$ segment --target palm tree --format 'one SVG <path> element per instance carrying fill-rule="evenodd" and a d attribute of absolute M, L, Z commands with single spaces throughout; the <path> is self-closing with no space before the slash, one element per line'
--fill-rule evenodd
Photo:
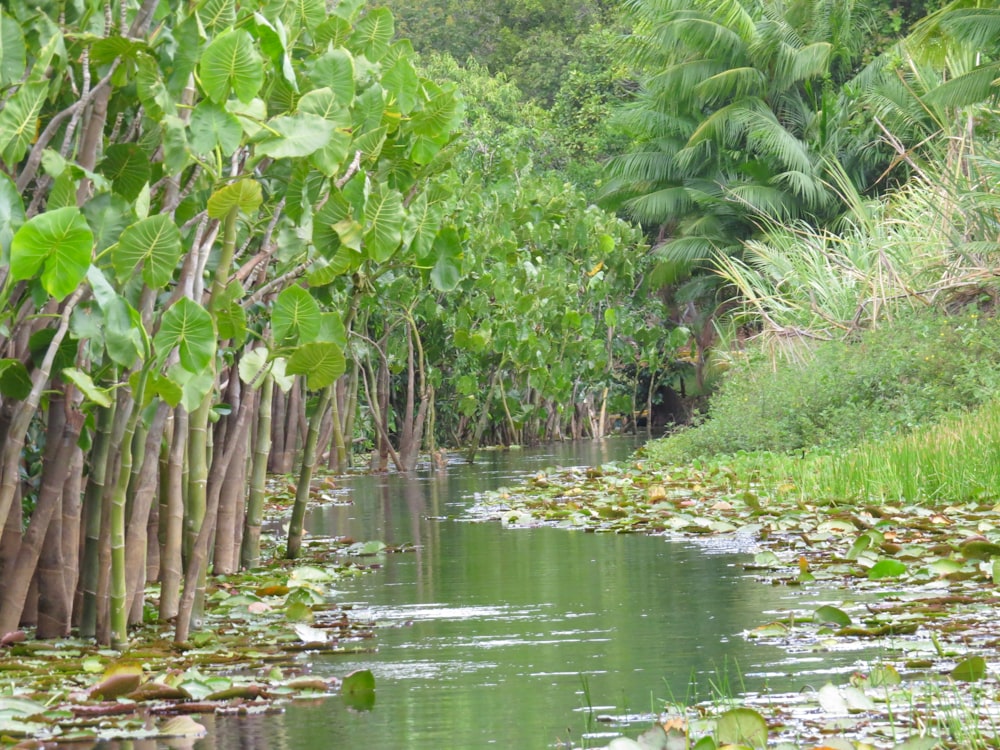
<path fill-rule="evenodd" d="M 660 283 L 676 281 L 720 254 L 733 254 L 756 232 L 761 219 L 826 221 L 841 208 L 836 191 L 829 186 L 829 164 L 834 163 L 862 184 L 874 174 L 873 152 L 855 148 L 842 132 L 849 125 L 842 83 L 853 73 L 864 43 L 852 2 L 839 0 L 631 0 L 626 4 L 636 29 L 624 48 L 629 60 L 642 74 L 641 90 L 620 118 L 637 146 L 611 163 L 606 199 L 656 231 Z"/>

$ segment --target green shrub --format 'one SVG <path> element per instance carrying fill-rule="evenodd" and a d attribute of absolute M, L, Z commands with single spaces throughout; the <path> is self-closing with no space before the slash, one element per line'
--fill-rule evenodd
<path fill-rule="evenodd" d="M 953 316 L 933 312 L 898 319 L 866 333 L 855 342 L 823 342 L 815 345 L 805 362 L 773 361 L 759 351 L 750 352 L 731 372 L 709 403 L 709 410 L 699 424 L 648 446 L 648 454 L 665 461 L 684 461 L 695 457 L 757 450 L 791 452 L 817 447 L 843 448 L 888 435 L 902 433 L 937 420 L 949 412 L 982 404 L 1000 392 L 1000 320 L 971 309 Z"/>

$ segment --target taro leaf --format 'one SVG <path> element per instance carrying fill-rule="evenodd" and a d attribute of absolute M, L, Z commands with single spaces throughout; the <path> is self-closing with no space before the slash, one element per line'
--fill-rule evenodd
<path fill-rule="evenodd" d="M 25 213 L 22 200 L 14 182 L 5 174 L 0 173 L 0 264 L 9 262 L 9 249 L 14 233 L 25 220 Z"/>
<path fill-rule="evenodd" d="M 207 96 L 216 103 L 224 103 L 229 97 L 231 90 L 244 103 L 251 101 L 260 89 L 264 79 L 264 72 L 262 59 L 254 46 L 253 39 L 246 30 L 227 30 L 216 37 L 208 46 L 202 55 L 199 66 L 200 80 Z"/>
<path fill-rule="evenodd" d="M 3 396 L 17 400 L 27 399 L 32 387 L 32 381 L 24 364 L 17 359 L 0 359 L 0 392 Z"/>
<path fill-rule="evenodd" d="M 889 578 L 898 578 L 902 576 L 906 573 L 906 566 L 902 563 L 896 560 L 884 558 L 878 561 L 868 572 L 868 580 L 879 580 Z"/>
<path fill-rule="evenodd" d="M 377 8 L 368 12 L 355 26 L 355 30 L 349 41 L 351 47 L 367 57 L 371 62 L 377 62 L 386 54 L 394 34 L 394 25 L 392 13 L 386 8 Z"/>
<path fill-rule="evenodd" d="M 432 283 L 438 291 L 444 292 L 453 291 L 461 279 L 461 260 L 463 250 L 461 240 L 456 230 L 452 227 L 446 227 L 439 232 L 433 243 L 433 253 L 436 257 L 436 261 L 430 275 Z"/>
<path fill-rule="evenodd" d="M 200 737 L 207 734 L 207 729 L 189 716 L 182 715 L 173 717 L 164 723 L 159 729 L 160 735 L 166 737 Z"/>
<path fill-rule="evenodd" d="M 24 73 L 26 61 L 26 49 L 24 37 L 19 23 L 12 17 L 4 13 L 0 13 L 0 87 L 4 88 L 21 79 Z"/>
<path fill-rule="evenodd" d="M 223 219 L 233 208 L 237 208 L 244 213 L 251 214 L 258 209 L 263 200 L 261 185 L 253 179 L 240 179 L 235 182 L 221 188 L 210 196 L 207 208 L 209 216 L 216 219 Z"/>
<path fill-rule="evenodd" d="M 38 130 L 38 117 L 48 95 L 49 85 L 46 81 L 42 82 L 27 83 L 19 87 L 16 94 L 5 100 L 3 108 L 0 112 L 0 155 L 8 165 L 18 164 L 35 141 Z"/>
<path fill-rule="evenodd" d="M 321 324 L 320 310 L 317 301 L 305 289 L 293 285 L 282 291 L 278 296 L 272 312 L 272 327 L 275 341 L 280 344 L 312 342 L 319 332 Z"/>
<path fill-rule="evenodd" d="M 767 743 L 768 730 L 766 720 L 757 712 L 748 708 L 735 708 L 725 712 L 719 718 L 716 730 L 718 741 L 723 744 L 744 744 L 756 748 L 764 748 Z"/>
<path fill-rule="evenodd" d="M 112 401 L 107 389 L 99 388 L 93 381 L 89 374 L 77 368 L 64 368 L 62 371 L 63 378 L 72 383 L 91 401 L 103 407 L 107 408 L 111 406 Z"/>
<path fill-rule="evenodd" d="M 154 290 L 166 285 L 172 278 L 175 267 L 183 252 L 179 230 L 169 215 L 159 214 L 134 223 L 123 232 L 119 241 L 112 249 L 111 256 L 116 276 L 120 282 L 129 278 L 141 267 L 143 279 L 150 288 Z"/>
<path fill-rule="evenodd" d="M 193 110 L 189 127 L 191 134 L 189 142 L 194 152 L 203 155 L 211 153 L 216 147 L 220 148 L 223 156 L 229 156 L 240 146 L 243 130 L 238 118 L 220 105 L 205 99 Z"/>
<path fill-rule="evenodd" d="M 401 243 L 403 226 L 405 218 L 402 197 L 398 191 L 378 184 L 370 192 L 365 202 L 364 213 L 365 219 L 364 240 L 368 256 L 377 263 L 384 263 L 393 255 Z"/>
<path fill-rule="evenodd" d="M 813 619 L 817 622 L 827 624 L 833 624 L 842 627 L 846 627 L 852 624 L 851 618 L 842 610 L 836 607 L 828 605 L 820 606 L 815 612 Z"/>
<path fill-rule="evenodd" d="M 239 374 L 242 381 L 247 384 L 252 384 L 257 388 L 265 381 L 261 373 L 267 365 L 268 351 L 266 347 L 258 347 L 241 356 L 238 367 Z"/>
<path fill-rule="evenodd" d="M 337 344 L 326 342 L 315 342 L 300 345 L 289 358 L 286 365 L 286 372 L 293 375 L 307 375 L 307 387 L 311 390 L 318 390 L 333 384 L 346 370 L 346 362 L 343 352 Z"/>
<path fill-rule="evenodd" d="M 268 134 L 256 146 L 255 153 L 260 156 L 268 156 L 275 159 L 306 157 L 324 148 L 330 141 L 336 128 L 336 124 L 318 115 L 299 112 L 295 115 L 283 116 L 272 119 L 268 124 Z"/>
<path fill-rule="evenodd" d="M 115 192 L 130 201 L 135 201 L 144 186 L 149 180 L 151 171 L 149 158 L 145 151 L 133 144 L 113 144 L 106 149 L 104 158 L 96 170 L 110 179 Z"/>
<path fill-rule="evenodd" d="M 375 682 L 373 674 L 370 670 L 365 669 L 352 672 L 345 677 L 341 685 L 341 694 L 346 705 L 351 708 L 361 711 L 371 710 L 375 703 Z"/>
<path fill-rule="evenodd" d="M 180 363 L 184 369 L 191 373 L 200 373 L 205 371 L 213 360 L 216 349 L 216 336 L 210 315 L 201 307 L 191 299 L 184 297 L 173 304 L 163 315 L 161 325 L 154 338 L 154 346 L 159 357 L 164 360 L 175 347 L 178 348 Z"/>
<path fill-rule="evenodd" d="M 11 281 L 31 280 L 40 270 L 42 285 L 46 292 L 60 300 L 72 293 L 84 278 L 89 267 L 94 238 L 89 226 L 80 211 L 74 207 L 65 207 L 35 215 L 22 225 L 14 235 L 11 242 L 10 261 Z"/>
<path fill-rule="evenodd" d="M 973 656 L 964 660 L 951 670 L 949 676 L 956 681 L 965 682 L 977 682 L 982 680 L 986 676 L 987 666 L 984 658 L 980 656 Z"/>

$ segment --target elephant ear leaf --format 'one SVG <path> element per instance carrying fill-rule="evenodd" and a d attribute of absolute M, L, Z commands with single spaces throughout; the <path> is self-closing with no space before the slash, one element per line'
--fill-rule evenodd
<path fill-rule="evenodd" d="M 219 105 L 225 103 L 231 93 L 235 93 L 241 102 L 248 103 L 256 96 L 264 81 L 264 71 L 262 58 L 255 48 L 252 38 L 248 32 L 243 30 L 228 30 L 216 37 L 208 46 L 202 56 L 199 67 L 200 80 L 208 98 Z"/>
<path fill-rule="evenodd" d="M 181 298 L 164 313 L 160 327 L 153 339 L 155 350 L 161 362 L 176 348 L 178 352 L 181 366 L 190 373 L 199 373 L 206 371 L 215 355 L 216 347 L 216 336 L 211 317 L 207 311 L 188 298 Z"/>
<path fill-rule="evenodd" d="M 45 291 L 58 300 L 62 300 L 76 289 L 85 277 L 90 264 L 94 237 L 84 217 L 76 207 L 66 207 L 36 215 L 22 225 L 14 235 L 11 242 L 10 261 L 11 278 L 15 281 L 28 280 L 38 277 Z"/>
<path fill-rule="evenodd" d="M 307 387 L 311 390 L 318 390 L 333 384 L 346 370 L 346 361 L 342 351 L 337 344 L 330 342 L 313 342 L 299 346 L 287 361 L 286 373 L 296 375 L 305 375 L 307 380 Z"/>
<path fill-rule="evenodd" d="M 169 282 L 182 253 L 180 232 L 168 215 L 159 214 L 142 220 L 128 227 L 123 233 L 119 242 L 113 249 L 111 254 L 112 262 L 118 280 L 123 281 L 131 276 L 136 270 L 141 268 L 144 281 L 152 289 L 159 289 Z"/>

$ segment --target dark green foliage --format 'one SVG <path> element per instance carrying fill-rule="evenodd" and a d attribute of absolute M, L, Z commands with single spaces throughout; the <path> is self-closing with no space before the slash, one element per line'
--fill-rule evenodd
<path fill-rule="evenodd" d="M 807 363 L 773 362 L 758 352 L 734 369 L 713 399 L 705 422 L 670 438 L 654 448 L 656 455 L 674 460 L 744 450 L 796 451 L 813 447 L 841 447 L 909 430 L 936 420 L 948 412 L 981 404 L 1000 391 L 1000 374 L 995 365 L 1000 347 L 1000 319 L 970 312 L 956 317 L 916 316 L 865 334 L 857 343 L 830 342 L 817 345 Z"/>

